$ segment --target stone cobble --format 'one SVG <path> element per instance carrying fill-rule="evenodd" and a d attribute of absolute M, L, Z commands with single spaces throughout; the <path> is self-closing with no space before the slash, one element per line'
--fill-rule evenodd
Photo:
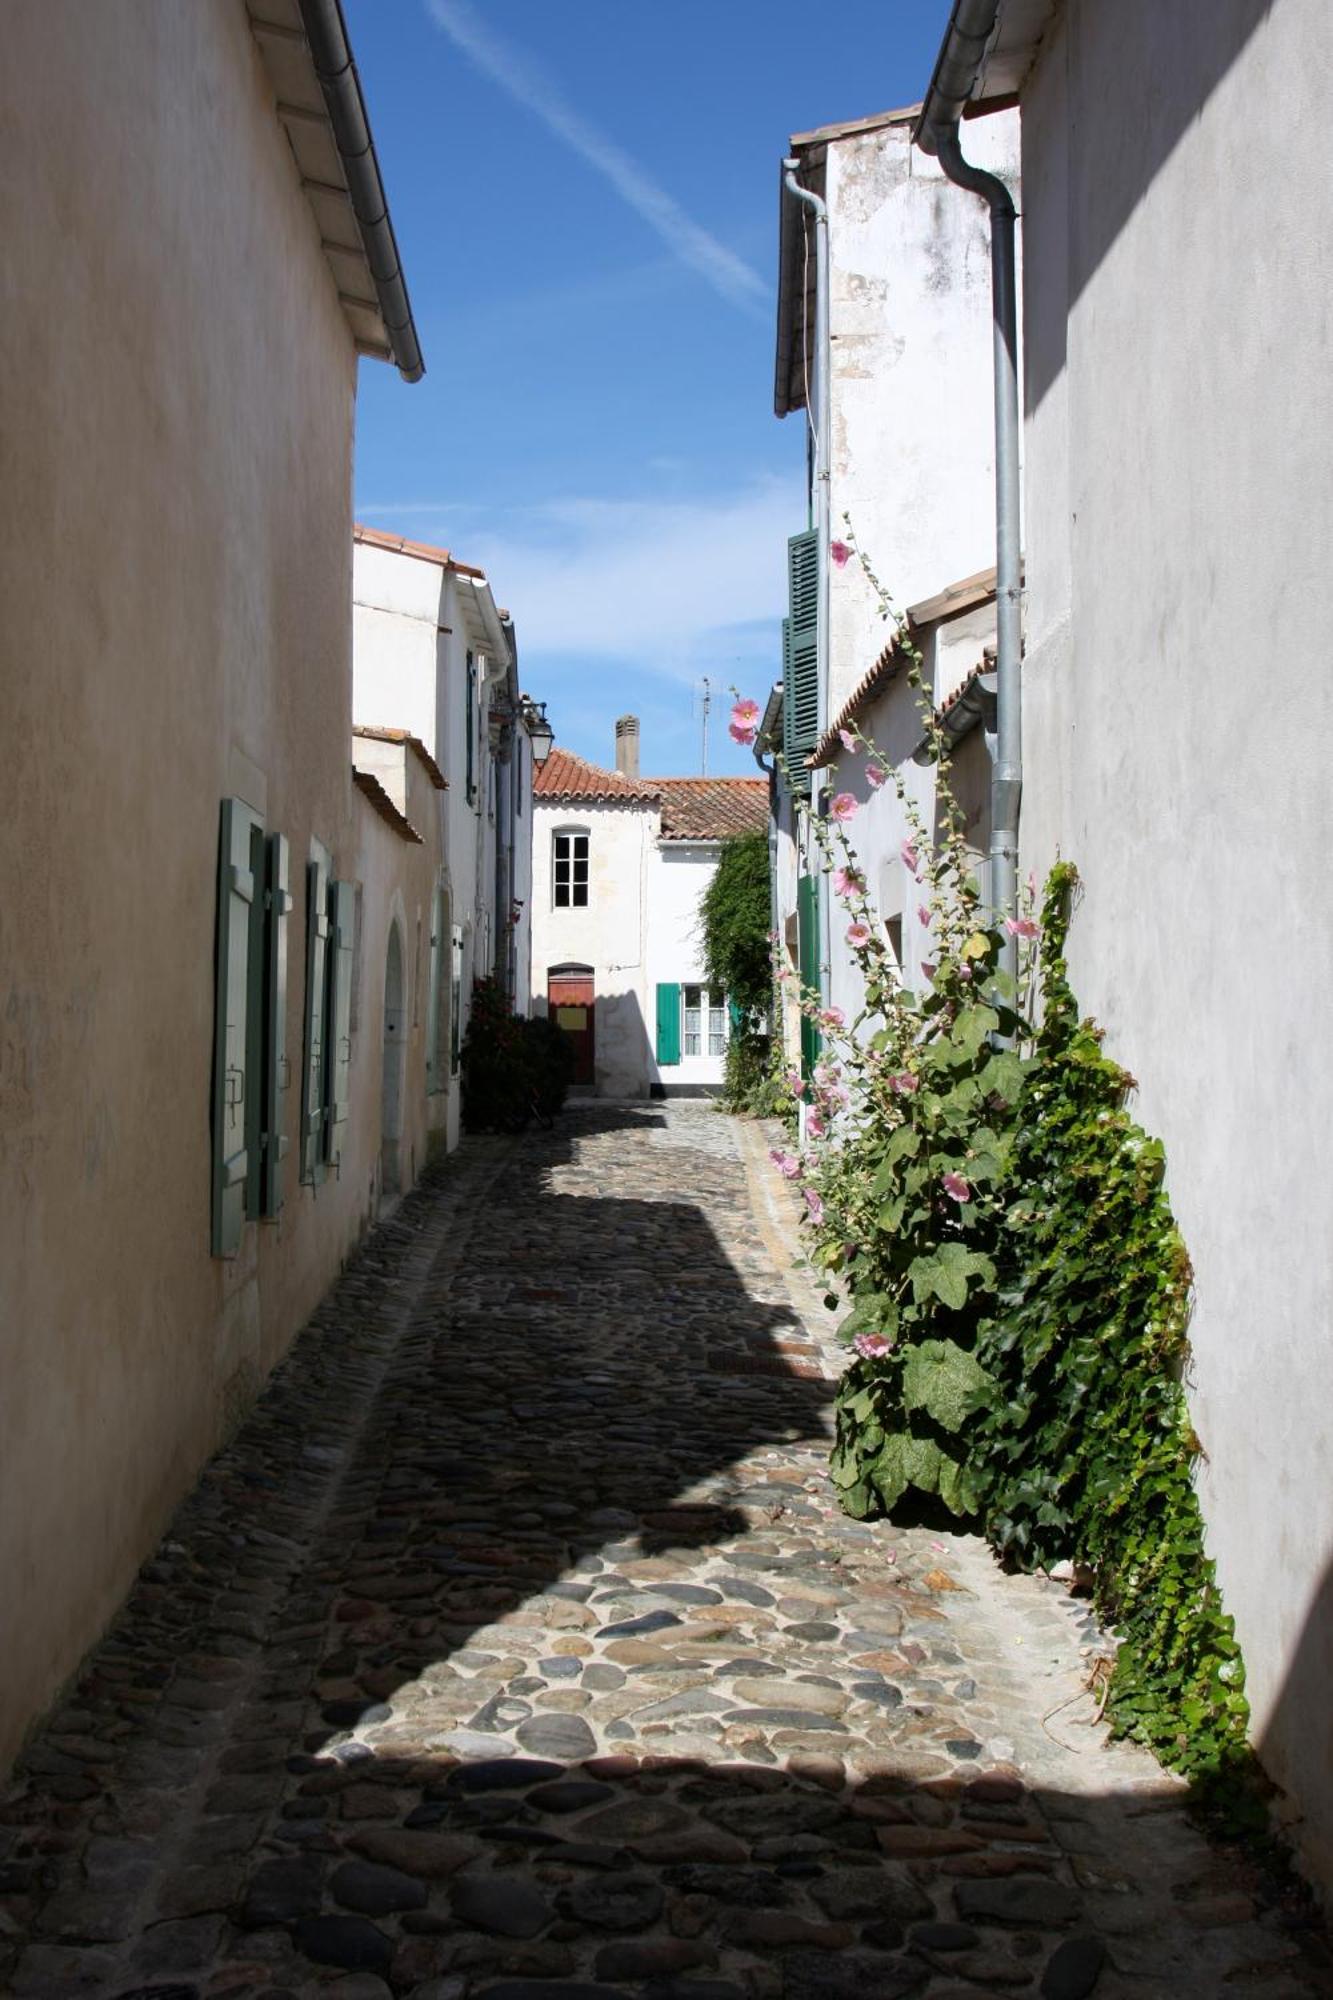
<path fill-rule="evenodd" d="M 20 2000 L 288 2000 L 312 1993 L 347 2000 L 880 2000 L 1026 1993 L 1061 2000 L 1330 1993 L 1323 1936 L 1235 1851 L 1206 1844 L 1185 1816 L 1180 1789 L 1133 1747 L 1106 1743 L 1087 1682 L 1099 1635 L 1055 1584 L 1003 1576 L 972 1538 L 843 1519 L 824 1471 L 839 1352 L 822 1302 L 793 1262 L 794 1214 L 756 1133 L 697 1103 L 648 1108 L 576 1107 L 553 1134 L 466 1144 L 439 1182 L 412 1195 L 358 1256 L 145 1566 L 121 1616 L 24 1758 L 0 1801 L 0 1989 Z"/>

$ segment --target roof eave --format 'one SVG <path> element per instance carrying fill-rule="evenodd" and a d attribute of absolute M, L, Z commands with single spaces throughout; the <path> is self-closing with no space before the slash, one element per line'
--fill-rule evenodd
<path fill-rule="evenodd" d="M 914 127 L 914 140 L 927 154 L 937 151 L 937 134 L 957 125 L 962 118 L 1000 109 L 1017 101 L 1039 48 L 1064 0 L 953 0 L 950 16 L 927 91 Z"/>
<path fill-rule="evenodd" d="M 246 0 L 250 25 L 274 93 L 276 113 L 285 131 L 356 351 L 395 362 L 405 381 L 414 382 L 424 374 L 424 365 L 365 104 L 339 0 Z"/>

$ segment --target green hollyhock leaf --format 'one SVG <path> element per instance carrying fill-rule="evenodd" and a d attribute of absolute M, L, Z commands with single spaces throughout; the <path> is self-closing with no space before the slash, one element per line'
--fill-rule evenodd
<path fill-rule="evenodd" d="M 996 1386 L 994 1379 L 970 1354 L 950 1340 L 929 1340 L 912 1347 L 905 1356 L 901 1395 L 906 1409 L 922 1409 L 951 1432 L 959 1430 L 968 1416 L 992 1395 Z"/>

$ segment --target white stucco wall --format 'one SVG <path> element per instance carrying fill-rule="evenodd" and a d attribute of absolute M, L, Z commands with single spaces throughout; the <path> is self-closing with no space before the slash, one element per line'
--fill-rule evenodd
<path fill-rule="evenodd" d="M 1027 396 L 1028 635 L 1023 860 L 1043 870 L 1060 850 L 1078 865 L 1086 889 L 1072 929 L 1070 965 L 1080 1004 L 1105 1023 L 1108 1050 L 1139 1078 L 1138 1116 L 1166 1142 L 1169 1192 L 1195 1267 L 1193 1417 L 1205 1450 L 1198 1481 L 1220 1579 L 1245 1652 L 1257 1742 L 1272 1773 L 1291 1795 L 1307 1864 L 1333 1885 L 1333 1610 L 1329 1584 L 1333 1545 L 1333 1205 L 1327 1168 L 1333 1085 L 1323 1018 L 1333 976 L 1327 861 L 1333 508 L 1333 246 L 1327 211 L 1330 80 L 1316 53 L 1328 21 L 1320 0 L 1128 1 L 1114 9 L 1071 0 L 1024 96 Z"/>
<path fill-rule="evenodd" d="M 0 558 L 5 615 L 0 690 L 10 760 L 0 866 L 0 1598 L 6 1607 L 0 1765 L 112 1614 L 177 1503 L 325 1290 L 369 1217 L 379 1121 L 349 1118 L 342 1175 L 314 1189 L 297 1185 L 296 1088 L 289 1097 L 285 1205 L 279 1222 L 246 1224 L 238 1258 L 209 1256 L 215 918 L 220 800 L 240 794 L 290 839 L 293 870 L 286 1057 L 301 1077 L 306 855 L 313 834 L 332 850 L 336 874 L 356 876 L 363 809 L 349 777 L 352 343 L 244 9 L 229 0 L 150 8 L 50 0 L 7 12 L 0 94 L 9 217 L 0 245 L 0 352 L 8 508 Z"/>
<path fill-rule="evenodd" d="M 984 203 L 946 181 L 936 161 L 911 148 L 909 122 L 837 140 L 827 146 L 826 191 L 830 215 L 832 418 L 830 501 L 833 536 L 843 535 L 848 515 L 859 543 L 900 610 L 994 563 L 992 319 L 988 214 Z M 887 635 L 876 597 L 858 562 L 831 571 L 829 715 L 837 711 L 880 651 Z M 1018 113 L 1010 111 L 968 124 L 967 157 L 1005 178 L 1018 195 Z"/>
<path fill-rule="evenodd" d="M 533 818 L 532 885 L 532 989 L 536 1011 L 545 1011 L 549 972 L 560 965 L 581 964 L 593 967 L 595 999 L 594 1051 L 597 1095 L 615 1098 L 646 1097 L 653 1077 L 654 997 L 648 985 L 646 892 L 657 827 L 657 806 L 536 801 Z M 553 836 L 564 829 L 589 834 L 589 904 L 583 908 L 555 908 L 553 901 Z"/>

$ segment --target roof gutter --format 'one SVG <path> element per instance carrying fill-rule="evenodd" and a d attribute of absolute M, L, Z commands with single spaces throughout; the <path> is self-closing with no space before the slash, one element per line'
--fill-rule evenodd
<path fill-rule="evenodd" d="M 405 382 L 420 380 L 425 370 L 363 98 L 339 0 L 298 0 L 304 32 L 324 99 L 395 363 Z"/>
<path fill-rule="evenodd" d="M 1005 0 L 956 0 L 915 134 L 917 145 L 937 158 L 950 181 L 988 202 L 991 223 L 997 570 L 996 740 L 992 770 L 991 902 L 1001 917 L 1016 915 L 1019 819 L 1022 787 L 1020 474 L 1014 202 L 1003 181 L 963 158 L 958 127 L 981 72 Z M 1006 933 L 1003 964 L 1012 977 L 1016 972 L 1016 938 Z"/>

